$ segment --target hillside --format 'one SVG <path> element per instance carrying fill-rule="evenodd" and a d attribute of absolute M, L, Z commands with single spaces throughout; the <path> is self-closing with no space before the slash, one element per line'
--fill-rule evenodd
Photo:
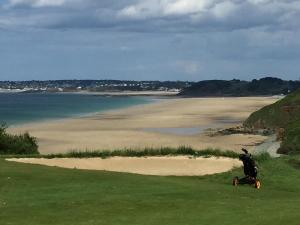
<path fill-rule="evenodd" d="M 267 129 L 278 130 L 282 128 L 283 141 L 280 150 L 281 153 L 291 153 L 300 152 L 300 89 L 290 94 L 281 100 L 271 105 L 265 107 L 254 113 L 245 121 L 244 126 L 249 128 L 258 129 Z"/>
<path fill-rule="evenodd" d="M 237 80 L 235 79 L 230 81 L 222 80 L 215 80 L 201 81 L 194 84 L 186 88 L 178 95 L 186 97 L 197 97 L 220 96 L 257 96 L 274 95 L 287 94 L 300 88 L 300 81 L 285 81 L 277 78 L 268 77 L 258 80 L 255 79 L 250 82 L 246 81 Z"/>

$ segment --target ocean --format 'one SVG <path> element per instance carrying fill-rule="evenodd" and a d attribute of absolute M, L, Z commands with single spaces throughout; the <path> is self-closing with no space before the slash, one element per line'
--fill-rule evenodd
<path fill-rule="evenodd" d="M 67 118 L 80 116 L 92 113 L 101 112 L 109 110 L 125 108 L 131 106 L 149 103 L 155 101 L 148 97 L 127 97 L 125 96 L 111 97 L 87 94 L 53 93 L 0 93 L 0 123 L 6 123 L 8 126 L 24 124 L 24 123 Z"/>

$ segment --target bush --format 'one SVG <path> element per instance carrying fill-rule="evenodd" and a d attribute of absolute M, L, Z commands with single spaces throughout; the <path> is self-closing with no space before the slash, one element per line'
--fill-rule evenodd
<path fill-rule="evenodd" d="M 6 155 L 19 154 L 39 154 L 38 149 L 36 138 L 35 138 L 31 136 L 27 132 L 23 134 L 17 135 L 8 134 L 6 131 L 7 127 L 6 124 L 1 124 L 0 127 L 0 154 Z"/>

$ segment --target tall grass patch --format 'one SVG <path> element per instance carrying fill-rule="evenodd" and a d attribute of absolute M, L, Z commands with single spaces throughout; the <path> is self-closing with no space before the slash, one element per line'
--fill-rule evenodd
<path fill-rule="evenodd" d="M 159 156 L 181 156 L 202 157 L 200 156 L 208 157 L 212 156 L 221 157 L 238 158 L 239 154 L 232 151 L 223 151 L 218 149 L 214 149 L 196 150 L 190 147 L 182 146 L 177 148 L 166 147 L 158 148 L 146 148 L 142 150 L 132 149 L 123 149 L 111 151 L 107 150 L 83 151 L 78 151 L 74 150 L 64 154 L 53 154 L 41 156 L 47 158 L 91 158 L 96 157 L 105 158 L 118 156 L 125 157 L 136 157 Z"/>

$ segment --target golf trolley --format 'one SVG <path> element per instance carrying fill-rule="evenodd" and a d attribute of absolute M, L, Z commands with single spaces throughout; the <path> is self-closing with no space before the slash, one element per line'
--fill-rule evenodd
<path fill-rule="evenodd" d="M 239 158 L 243 163 L 244 167 L 244 171 L 245 177 L 241 178 L 237 177 L 234 178 L 232 184 L 234 185 L 232 186 L 237 186 L 240 184 L 244 184 L 255 185 L 253 186 L 257 189 L 260 189 L 261 187 L 261 183 L 259 179 L 257 179 L 258 170 L 255 162 L 252 156 L 246 149 L 242 149 L 242 150 L 244 153 L 239 156 Z"/>

